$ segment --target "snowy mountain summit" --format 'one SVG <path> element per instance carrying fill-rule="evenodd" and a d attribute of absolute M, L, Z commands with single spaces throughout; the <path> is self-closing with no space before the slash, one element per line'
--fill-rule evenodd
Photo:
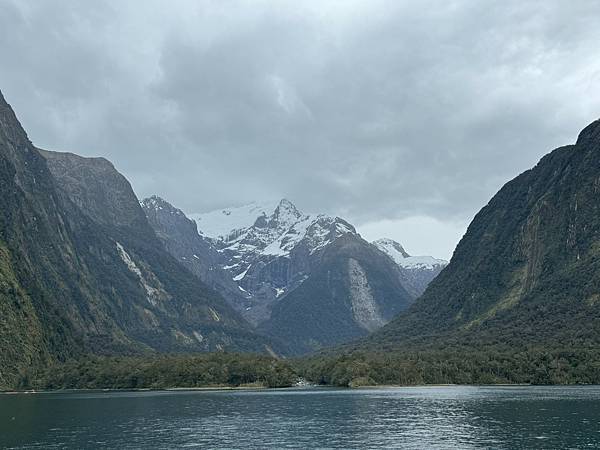
<path fill-rule="evenodd" d="M 211 239 L 220 247 L 221 251 L 238 251 L 242 253 L 249 251 L 257 251 L 265 255 L 282 256 L 288 256 L 298 244 L 306 239 L 306 243 L 312 253 L 343 234 L 350 233 L 356 234 L 354 227 L 342 219 L 324 215 L 307 215 L 299 211 L 292 202 L 283 198 L 278 204 L 260 203 L 252 203 L 240 207 L 224 209 L 201 214 L 189 214 L 188 216 L 196 222 L 199 234 Z"/>
<path fill-rule="evenodd" d="M 297 209 L 293 203 L 285 198 L 275 205 L 267 203 L 253 203 L 239 207 L 223 209 L 202 214 L 188 214 L 197 224 L 199 234 L 209 240 L 220 255 L 220 268 L 228 272 L 246 298 L 245 313 L 256 321 L 261 321 L 264 316 L 268 316 L 267 308 L 269 304 L 296 287 L 307 278 L 312 266 L 310 259 L 328 245 L 340 237 L 347 234 L 358 235 L 354 227 L 344 220 L 338 217 L 305 214 Z"/>
<path fill-rule="evenodd" d="M 400 266 L 406 269 L 417 269 L 434 270 L 445 267 L 448 263 L 448 261 L 442 259 L 438 259 L 430 256 L 412 256 L 407 253 L 400 243 L 388 238 L 383 238 L 374 241 L 371 243 L 389 256 Z"/>
<path fill-rule="evenodd" d="M 348 286 L 354 286 L 349 292 L 361 292 L 361 301 L 372 297 L 385 304 L 387 297 L 405 300 L 392 308 L 384 307 L 381 318 L 407 302 L 405 297 L 416 298 L 445 265 L 445 261 L 429 257 L 410 256 L 399 243 L 389 239 L 381 239 L 372 243 L 365 241 L 351 224 L 339 217 L 320 214 L 305 214 L 286 198 L 276 202 L 255 202 L 237 207 L 221 209 L 199 214 L 185 214 L 159 197 L 152 197 L 143 201 L 142 205 L 151 224 L 170 252 L 199 278 L 219 292 L 245 317 L 257 326 L 270 320 L 274 308 L 295 291 L 295 298 L 305 294 L 326 306 Z M 385 277 L 387 290 L 379 292 L 380 283 L 372 280 L 379 276 Z M 377 274 L 370 270 L 369 277 L 360 277 L 364 267 L 379 267 Z M 343 275 L 334 276 L 330 265 L 343 268 Z M 326 279 L 325 284 L 314 285 L 322 274 Z M 357 305 L 355 314 L 362 310 Z"/>

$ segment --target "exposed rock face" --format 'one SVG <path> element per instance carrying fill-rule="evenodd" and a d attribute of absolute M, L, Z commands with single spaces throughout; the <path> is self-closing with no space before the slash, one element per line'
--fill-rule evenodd
<path fill-rule="evenodd" d="M 0 94 L 0 313 L 0 387 L 14 386 L 26 368 L 30 369 L 52 360 L 68 358 L 85 352 L 128 353 L 156 350 L 173 351 L 204 351 L 218 348 L 261 351 L 266 341 L 254 334 L 247 323 L 219 296 L 186 271 L 166 251 L 149 225 L 128 183 L 106 160 L 83 158 L 70 154 L 40 152 L 31 144 L 10 107 Z"/>
<path fill-rule="evenodd" d="M 147 217 L 150 224 L 169 252 L 184 266 L 212 288 L 216 290 L 229 300 L 232 305 L 239 305 L 238 309 L 243 308 L 245 296 L 228 272 L 221 270 L 220 266 L 221 256 L 210 240 L 198 234 L 196 224 L 193 220 L 188 219 L 183 212 L 157 196 L 153 196 L 140 202 L 141 206 Z"/>
<path fill-rule="evenodd" d="M 384 325 L 386 321 L 380 315 L 377 304 L 372 294 L 367 275 L 358 261 L 353 258 L 348 258 L 348 276 L 350 287 L 350 297 L 353 316 L 356 323 L 367 331 L 371 332 L 379 328 Z"/>
<path fill-rule="evenodd" d="M 554 347 L 599 345 L 600 339 L 600 173 L 600 121 L 596 121 L 582 131 L 575 145 L 558 148 L 543 158 L 534 168 L 523 173 L 505 185 L 475 217 L 457 248 L 450 263 L 429 286 L 422 297 L 404 314 L 375 334 L 365 345 L 380 348 L 411 345 L 435 345 L 441 343 L 467 343 L 472 346 L 507 345 L 514 349 L 524 346 Z"/>
<path fill-rule="evenodd" d="M 52 174 L 58 184 L 75 204 L 80 208 L 96 223 L 111 226 L 144 228 L 147 233 L 148 224 L 144 213 L 137 204 L 137 200 L 128 181 L 114 168 L 113 164 L 104 158 L 86 158 L 70 153 L 54 152 L 38 150 L 47 161 Z"/>

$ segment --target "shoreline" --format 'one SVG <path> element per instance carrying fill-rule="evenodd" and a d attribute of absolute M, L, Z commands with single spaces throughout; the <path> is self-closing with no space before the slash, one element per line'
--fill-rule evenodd
<path fill-rule="evenodd" d="M 100 392 L 166 392 L 189 391 L 236 391 L 267 390 L 299 389 L 312 388 L 329 388 L 334 386 L 315 385 L 299 386 L 273 387 L 269 387 L 262 385 L 251 385 L 229 386 L 225 385 L 223 386 L 182 387 L 148 388 L 84 388 L 50 389 L 39 389 L 11 390 L 0 390 L 0 395 L 4 394 L 8 395 L 25 394 L 55 393 Z"/>
<path fill-rule="evenodd" d="M 285 388 L 271 388 L 263 386 L 207 386 L 205 387 L 180 387 L 158 388 L 84 388 L 62 389 L 42 389 L 38 390 L 34 389 L 24 390 L 14 390 L 0 391 L 0 394 L 12 395 L 21 394 L 61 393 L 94 392 L 151 392 L 196 391 L 221 391 L 244 390 L 256 390 L 287 389 Z"/>
<path fill-rule="evenodd" d="M 537 385 L 524 383 L 514 384 L 501 383 L 503 384 L 433 384 L 411 385 L 370 385 L 351 387 L 324 385 L 310 385 L 279 387 L 254 386 L 250 385 L 240 386 L 220 386 L 186 387 L 150 388 L 106 388 L 102 389 L 94 388 L 61 389 L 43 390 L 8 390 L 0 391 L 0 395 L 22 395 L 56 393 L 90 393 L 94 392 L 99 393 L 106 392 L 110 393 L 119 392 L 195 392 L 244 391 L 298 390 L 309 389 L 325 389 L 356 390 L 365 389 L 369 390 L 384 389 L 398 389 L 415 388 L 413 389 L 448 387 L 472 387 L 476 388 L 491 387 L 504 388 L 533 387 L 571 387 L 596 386 L 592 384 L 567 384 Z"/>

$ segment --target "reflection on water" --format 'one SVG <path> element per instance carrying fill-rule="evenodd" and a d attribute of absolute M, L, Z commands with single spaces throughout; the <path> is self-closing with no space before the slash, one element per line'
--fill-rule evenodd
<path fill-rule="evenodd" d="M 61 393 L 0 395 L 0 446 L 24 448 L 167 448 L 195 446 L 229 448 L 304 448 L 311 447 L 344 448 L 398 447 L 405 448 L 600 448 L 600 387 L 440 387 L 365 389 L 301 389 L 258 391 L 218 391 Z"/>

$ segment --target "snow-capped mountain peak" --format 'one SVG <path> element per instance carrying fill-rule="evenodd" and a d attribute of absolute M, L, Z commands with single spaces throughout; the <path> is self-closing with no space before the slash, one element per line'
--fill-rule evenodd
<path fill-rule="evenodd" d="M 357 251 L 357 260 L 368 255 L 387 261 L 373 246 L 389 255 L 389 273 L 396 271 L 403 288 L 414 297 L 420 295 L 428 283 L 445 266 L 445 261 L 429 257 L 414 257 L 409 255 L 400 244 L 390 239 L 381 239 L 371 244 L 364 241 L 351 224 L 337 216 L 305 214 L 286 198 L 276 202 L 256 202 L 241 206 L 187 216 L 157 196 L 142 201 L 145 212 L 156 231 L 165 241 L 170 252 L 208 284 L 216 287 L 243 315 L 254 323 L 261 323 L 269 318 L 272 306 L 286 297 L 312 277 L 314 271 L 320 269 L 322 262 L 341 251 Z"/>
<path fill-rule="evenodd" d="M 299 211 L 293 203 L 286 199 L 282 199 L 277 204 L 266 202 L 255 202 L 240 207 L 223 209 L 201 214 L 189 214 L 188 216 L 196 221 L 199 233 L 220 243 L 221 251 L 235 251 L 236 253 L 259 252 L 265 255 L 280 256 L 288 256 L 291 250 L 303 240 L 310 249 L 311 253 L 326 245 L 333 240 L 346 233 L 356 233 L 355 228 L 342 219 L 324 215 L 306 215 Z"/>

